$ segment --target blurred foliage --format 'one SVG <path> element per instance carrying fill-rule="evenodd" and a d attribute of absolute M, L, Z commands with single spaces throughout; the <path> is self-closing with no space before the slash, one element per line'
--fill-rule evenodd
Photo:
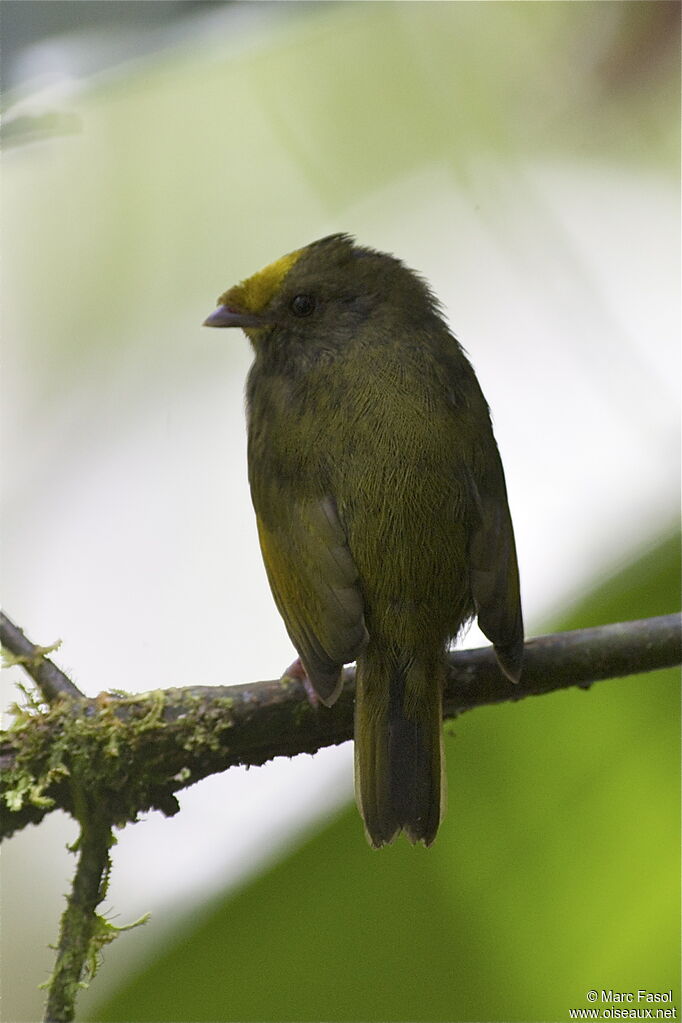
<path fill-rule="evenodd" d="M 541 1021 L 567 1018 L 568 1009 L 583 1006 L 589 988 L 669 990 L 679 974 L 679 671 L 671 670 L 625 680 L 471 713 L 447 729 L 450 807 L 436 843 L 429 851 L 401 842 L 378 853 L 367 848 L 354 807 L 242 890 L 217 899 L 210 911 L 180 928 L 171 944 L 90 1016 L 100 1021 L 489 1020 Z M 679 606 L 680 537 L 672 535 L 592 592 L 558 627 L 580 627 L 673 611 Z"/>
<path fill-rule="evenodd" d="M 310 238 L 352 203 L 427 165 L 445 168 L 456 185 L 474 194 L 482 155 L 499 159 L 507 177 L 533 154 L 603 159 L 606 154 L 678 175 L 679 98 L 670 43 L 677 4 L 627 4 L 622 15 L 611 4 L 371 3 L 293 5 L 273 43 L 253 48 L 259 25 L 222 34 L 159 58 L 152 71 L 102 78 L 86 91 L 69 97 L 84 129 L 58 150 L 15 148 L 5 183 L 5 245 L 14 255 L 5 272 L 5 289 L 18 303 L 23 319 L 15 323 L 11 308 L 8 328 L 19 331 L 47 391 L 60 390 L 60 371 L 87 371 L 86 361 L 119 358 L 122 344 L 151 344 L 171 294 L 176 318 L 179 300 L 205 302 L 206 288 L 216 291 L 264 258 Z M 652 41 L 634 64 L 629 58 L 634 30 Z M 272 4 L 245 4 L 259 14 L 275 17 Z M 60 311 L 45 332 L 44 307 Z M 638 92 L 629 90 L 628 68 L 637 72 Z M 215 212 L 208 232 L 205 209 L 210 202 Z M 53 115 L 63 122 L 70 109 Z M 30 301 L 38 288 L 42 302 Z"/>

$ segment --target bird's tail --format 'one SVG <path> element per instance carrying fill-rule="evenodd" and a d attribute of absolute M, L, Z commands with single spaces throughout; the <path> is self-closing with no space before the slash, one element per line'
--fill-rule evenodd
<path fill-rule="evenodd" d="M 355 783 L 356 797 L 370 844 L 377 848 L 392 841 L 403 830 L 411 842 L 429 845 L 434 839 L 444 810 L 445 798 L 444 760 L 442 746 L 442 695 L 444 665 L 378 652 L 371 642 L 358 659 L 356 682 L 355 728 Z"/>

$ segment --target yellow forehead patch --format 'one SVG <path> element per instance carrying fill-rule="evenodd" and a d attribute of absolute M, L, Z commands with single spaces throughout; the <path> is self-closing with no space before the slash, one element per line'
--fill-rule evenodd
<path fill-rule="evenodd" d="M 299 249 L 282 257 L 233 287 L 223 294 L 218 300 L 219 304 L 254 313 L 258 313 L 265 307 L 282 285 L 283 280 L 297 261 L 304 250 Z"/>

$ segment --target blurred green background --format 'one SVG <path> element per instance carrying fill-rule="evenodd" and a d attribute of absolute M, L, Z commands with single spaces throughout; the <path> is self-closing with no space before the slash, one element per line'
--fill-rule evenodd
<path fill-rule="evenodd" d="M 4 13 L 3 456 L 3 572 L 6 609 L 36 642 L 65 641 L 57 659 L 87 692 L 275 677 L 293 656 L 261 568 L 245 474 L 242 384 L 250 361 L 246 340 L 199 328 L 221 290 L 283 253 L 338 229 L 397 254 L 431 280 L 473 362 L 491 406 L 509 483 L 529 633 L 668 612 L 679 607 L 679 184 L 679 6 L 675 3 L 50 3 L 5 1 Z M 565 1020 L 591 988 L 674 990 L 679 1007 L 679 705 L 676 671 L 474 712 L 448 726 L 449 812 L 433 849 L 368 850 L 351 799 L 351 750 L 345 747 L 208 780 L 183 794 L 177 818 L 154 815 L 120 833 L 105 911 L 119 925 L 152 908 L 152 922 L 118 939 L 79 1008 L 82 1020 Z M 2 862 L 3 1021 L 36 1021 L 73 858 L 64 850 L 74 824 L 58 814 L 7 843 Z M 19 671 L 6 672 L 6 705 Z"/>

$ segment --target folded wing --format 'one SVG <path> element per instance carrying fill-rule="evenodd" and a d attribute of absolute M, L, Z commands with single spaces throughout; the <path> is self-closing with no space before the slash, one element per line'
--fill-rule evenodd
<path fill-rule="evenodd" d="M 276 527 L 267 523 L 261 515 L 257 515 L 259 538 L 266 570 L 275 601 L 312 684 L 323 703 L 330 706 L 336 701 L 341 688 L 341 671 L 344 664 L 354 660 L 367 641 L 362 597 L 358 575 L 334 501 L 330 496 L 296 503 L 279 517 Z"/>
<path fill-rule="evenodd" d="M 477 523 L 472 530 L 469 550 L 470 580 L 480 628 L 493 644 L 500 666 L 512 682 L 519 682 L 523 658 L 524 636 L 517 560 L 512 522 L 509 511 L 503 469 L 497 448 L 491 436 L 492 448 L 486 454 L 484 471 L 473 483 Z"/>

